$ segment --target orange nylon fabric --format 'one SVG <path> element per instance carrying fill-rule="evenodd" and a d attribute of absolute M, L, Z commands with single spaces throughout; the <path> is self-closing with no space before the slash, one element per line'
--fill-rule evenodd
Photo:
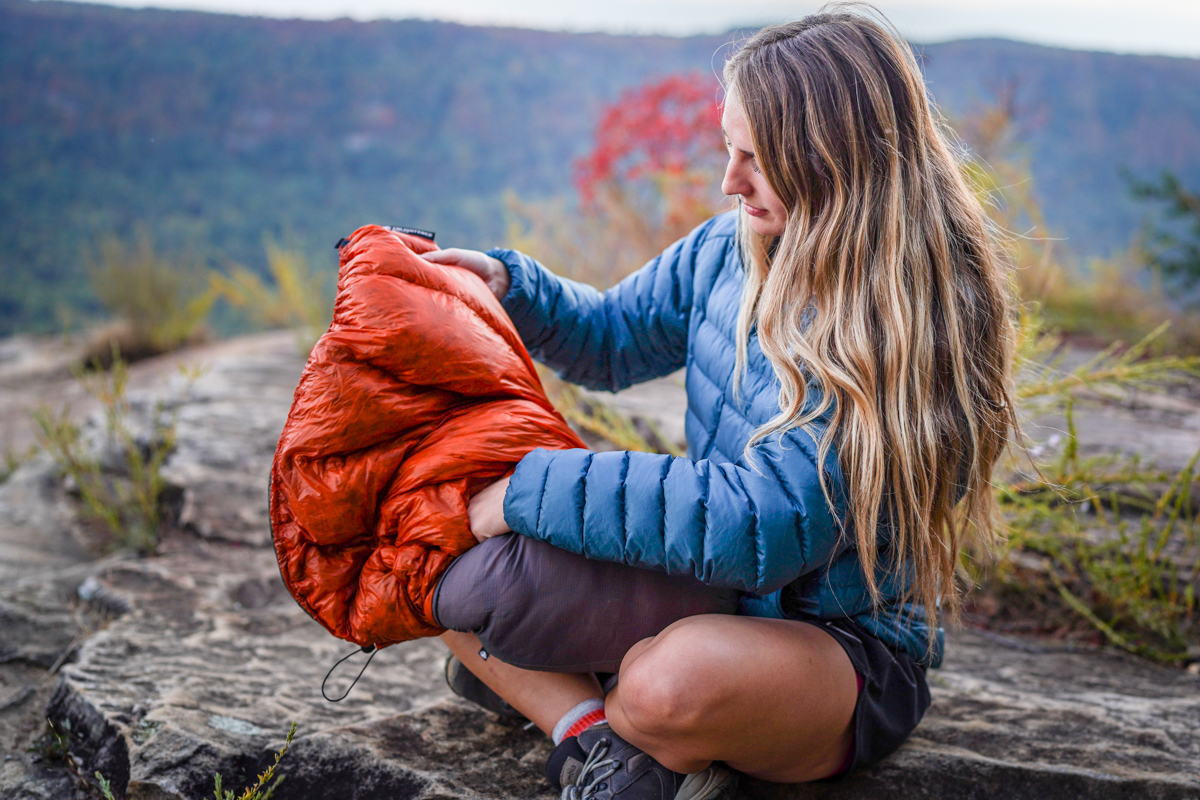
<path fill-rule="evenodd" d="M 427 263 L 415 254 L 437 248 L 429 241 L 368 225 L 355 232 L 343 247 L 333 323 L 311 352 L 276 452 L 271 481 L 271 523 L 283 579 L 298 603 L 334 635 L 361 645 L 384 645 L 441 633 L 432 616 L 433 591 L 450 561 L 476 543 L 467 524 L 466 505 L 472 494 L 512 471 L 521 457 L 534 448 L 566 449 L 586 447 L 549 403 L 527 351 L 501 305 L 478 277 L 466 270 Z"/>

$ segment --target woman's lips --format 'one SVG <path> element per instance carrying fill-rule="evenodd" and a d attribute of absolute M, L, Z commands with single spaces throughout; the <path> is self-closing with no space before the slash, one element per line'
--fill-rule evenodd
<path fill-rule="evenodd" d="M 750 215 L 756 217 L 762 217 L 768 214 L 766 210 L 755 207 L 743 202 L 743 209 Z"/>

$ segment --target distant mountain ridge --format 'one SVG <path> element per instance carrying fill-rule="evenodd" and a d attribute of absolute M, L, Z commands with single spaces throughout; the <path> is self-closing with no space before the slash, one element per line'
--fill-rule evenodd
<path fill-rule="evenodd" d="M 558 33 L 421 21 L 375 22 L 285 20 L 23 0 L 0 0 L 0 332 L 53 327 L 60 308 L 86 308 L 91 299 L 80 254 L 102 234 L 148 230 L 162 247 L 212 262 L 260 263 L 264 232 L 320 254 L 355 226 L 377 221 L 438 230 L 440 243 L 488 246 L 504 238 L 504 191 L 528 198 L 569 193 L 571 160 L 587 151 L 599 109 L 626 88 L 672 72 L 713 70 L 730 36 L 681 38 Z M 1191 185 L 1200 184 L 1200 60 L 1078 52 L 991 39 L 918 47 L 934 97 L 953 116 L 990 102 L 998 86 L 1017 85 L 1019 108 L 1028 109 L 1023 138 L 1049 222 L 1081 253 L 1101 253 L 1127 245 L 1145 211 L 1128 198 L 1117 167 L 1148 177 L 1169 168 Z"/>

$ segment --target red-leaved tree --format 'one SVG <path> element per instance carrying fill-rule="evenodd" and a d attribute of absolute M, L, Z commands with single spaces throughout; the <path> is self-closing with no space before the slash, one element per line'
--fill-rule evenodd
<path fill-rule="evenodd" d="M 596 129 L 594 150 L 574 164 L 574 181 L 579 203 L 530 204 L 511 201 L 517 220 L 511 235 L 515 245 L 542 259 L 564 274 L 602 286 L 611 285 L 723 207 L 719 184 L 725 158 L 720 129 L 719 86 L 715 80 L 698 73 L 676 75 L 623 92 L 617 100 L 604 109 Z"/>
<path fill-rule="evenodd" d="M 575 184 L 586 203 L 594 201 L 597 192 L 614 183 L 623 184 L 646 178 L 694 176 L 719 164 L 724 151 L 720 135 L 720 111 L 717 100 L 718 84 L 699 73 L 670 76 L 660 81 L 625 91 L 617 101 L 606 108 L 596 129 L 594 150 L 575 164 Z"/>

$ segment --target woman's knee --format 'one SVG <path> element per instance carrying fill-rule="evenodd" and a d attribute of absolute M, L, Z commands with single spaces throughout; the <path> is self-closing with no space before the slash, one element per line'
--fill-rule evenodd
<path fill-rule="evenodd" d="M 710 709 L 720 702 L 720 682 L 712 680 L 716 665 L 712 661 L 718 657 L 700 616 L 676 622 L 651 639 L 638 643 L 623 662 L 618 686 L 621 712 L 629 724 L 646 734 L 655 736 L 677 734 L 704 724 Z"/>

